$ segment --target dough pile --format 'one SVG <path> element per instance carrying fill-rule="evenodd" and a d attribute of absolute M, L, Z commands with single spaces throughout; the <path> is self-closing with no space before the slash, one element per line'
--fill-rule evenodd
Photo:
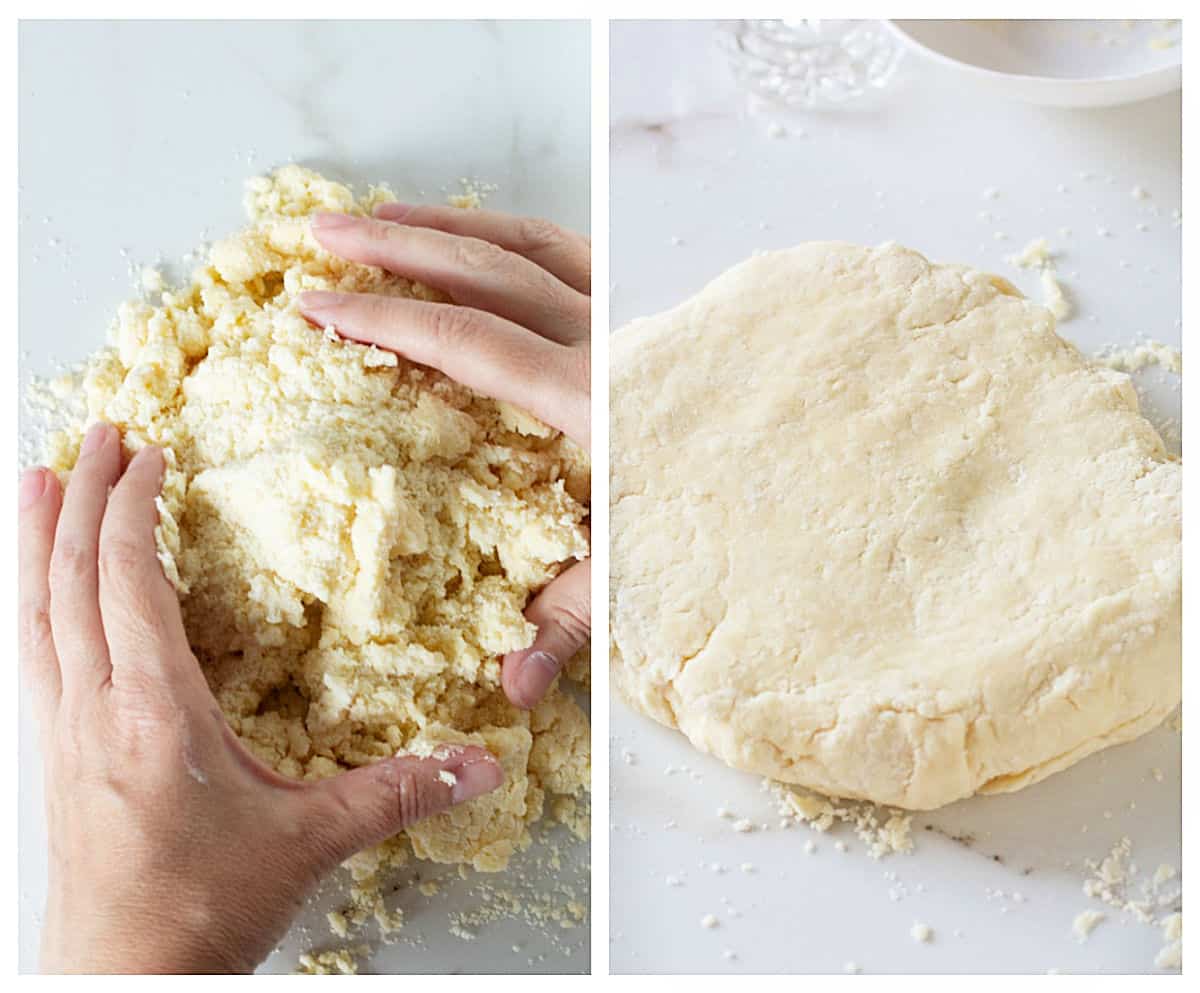
<path fill-rule="evenodd" d="M 974 793 L 1015 790 L 1155 726 L 1180 702 L 1181 470 L 1139 409 L 1128 377 L 1091 364 L 1056 333 L 1053 317 L 1001 279 L 962 267 L 934 265 L 907 248 L 816 243 L 753 258 L 727 272 L 687 303 L 616 332 L 611 345 L 611 647 L 615 680 L 632 704 L 730 765 L 832 795 L 915 809 L 934 808 Z"/>
<path fill-rule="evenodd" d="M 248 229 L 214 245 L 188 285 L 121 306 L 108 349 L 91 358 L 82 377 L 88 416 L 51 440 L 48 462 L 64 476 L 75 463 L 85 421 L 103 419 L 119 426 L 129 451 L 150 443 L 165 446 L 169 462 L 160 505 L 159 554 L 180 598 L 190 642 L 233 729 L 254 753 L 285 775 L 310 779 L 444 741 L 482 743 L 501 759 L 507 778 L 500 790 L 419 825 L 374 853 L 375 862 L 418 857 L 496 870 L 529 841 L 528 825 L 542 815 L 545 793 L 582 795 L 590 781 L 588 718 L 558 687 L 529 715 L 509 706 L 499 686 L 499 655 L 530 644 L 536 631 L 521 614 L 531 594 L 558 573 L 562 563 L 589 553 L 585 519 L 591 469 L 581 449 L 516 408 L 484 398 L 430 370 L 314 329 L 298 314 L 293 300 L 301 290 L 330 289 L 441 299 L 434 291 L 376 269 L 339 260 L 318 247 L 306 216 L 317 210 L 365 213 L 392 195 L 379 189 L 358 202 L 347 188 L 294 165 L 247 184 Z"/>

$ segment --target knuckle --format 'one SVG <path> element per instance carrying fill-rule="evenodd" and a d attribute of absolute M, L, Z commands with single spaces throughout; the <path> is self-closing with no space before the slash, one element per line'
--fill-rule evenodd
<path fill-rule="evenodd" d="M 90 545 L 68 536 L 62 536 L 56 542 L 51 556 L 50 573 L 51 587 L 58 587 L 75 582 L 91 573 L 96 567 L 96 557 L 94 549 Z"/>
<path fill-rule="evenodd" d="M 106 538 L 101 543 L 99 554 L 99 565 L 101 578 L 106 581 L 123 585 L 131 583 L 140 570 L 144 554 L 140 543 L 129 537 L 113 535 Z"/>
<path fill-rule="evenodd" d="M 437 306 L 432 312 L 432 331 L 439 345 L 446 348 L 461 347 L 466 340 L 472 338 L 478 329 L 478 316 L 470 309 L 447 304 Z"/>
<path fill-rule="evenodd" d="M 575 641 L 581 643 L 590 637 L 590 605 L 572 597 L 562 599 L 547 606 L 549 623 L 559 628 Z"/>
<path fill-rule="evenodd" d="M 411 237 L 410 231 L 406 227 L 380 220 L 373 220 L 364 226 L 364 232 L 366 240 L 376 244 L 382 251 L 387 252 L 394 247 L 402 246 L 407 239 Z"/>
<path fill-rule="evenodd" d="M 554 224 L 544 219 L 535 217 L 526 217 L 519 220 L 517 227 L 517 239 L 522 253 L 542 251 L 560 246 L 564 240 L 561 230 Z"/>
<path fill-rule="evenodd" d="M 471 272 L 494 272 L 504 267 L 507 253 L 499 246 L 487 241 L 477 238 L 461 237 L 454 240 L 451 250 L 451 261 L 454 266 Z"/>
<path fill-rule="evenodd" d="M 24 650 L 27 655 L 36 657 L 52 647 L 52 630 L 49 611 L 49 604 L 43 598 L 24 606 L 21 612 L 21 639 Z"/>
<path fill-rule="evenodd" d="M 394 794 L 393 798 L 400 823 L 406 826 L 413 824 L 427 816 L 430 811 L 427 792 L 422 788 L 422 783 L 414 773 L 406 770 L 400 773 L 392 782 Z"/>
<path fill-rule="evenodd" d="M 591 368 L 590 357 L 590 350 L 585 341 L 585 345 L 568 348 L 564 360 L 566 373 L 565 378 L 566 382 L 578 392 L 582 394 L 582 402 L 587 405 L 590 394 Z"/>

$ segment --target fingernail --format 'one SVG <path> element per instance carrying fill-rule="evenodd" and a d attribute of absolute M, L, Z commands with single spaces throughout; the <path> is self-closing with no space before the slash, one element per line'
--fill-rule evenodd
<path fill-rule="evenodd" d="M 465 802 L 492 791 L 502 784 L 504 777 L 503 770 L 493 758 L 477 757 L 453 768 L 446 768 L 456 779 L 451 788 L 451 797 L 454 804 Z"/>
<path fill-rule="evenodd" d="M 375 209 L 374 214 L 377 218 L 389 221 L 400 221 L 414 209 L 413 205 L 397 202 L 389 202 L 380 205 Z"/>
<path fill-rule="evenodd" d="M 559 661 L 550 653 L 540 650 L 529 653 L 521 662 L 516 676 L 516 687 L 525 707 L 532 707 L 543 697 L 561 668 Z"/>
<path fill-rule="evenodd" d="M 80 450 L 80 456 L 86 456 L 98 451 L 102 448 L 107 441 L 112 429 L 110 425 L 101 423 L 93 426 L 86 435 Z"/>
<path fill-rule="evenodd" d="M 313 229 L 330 230 L 352 226 L 360 222 L 361 218 L 347 214 L 327 212 L 321 212 L 313 215 L 310 222 Z"/>
<path fill-rule="evenodd" d="M 22 476 L 19 483 L 19 509 L 25 510 L 32 506 L 43 494 L 46 488 L 46 470 L 39 468 L 33 468 L 25 472 Z"/>
<path fill-rule="evenodd" d="M 341 294 L 327 291 L 306 291 L 299 296 L 299 306 L 305 310 L 319 310 L 331 308 L 340 302 Z"/>

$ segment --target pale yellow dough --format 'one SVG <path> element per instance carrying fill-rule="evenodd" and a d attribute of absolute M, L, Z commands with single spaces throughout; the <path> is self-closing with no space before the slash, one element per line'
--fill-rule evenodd
<path fill-rule="evenodd" d="M 1157 725 L 1180 701 L 1180 469 L 1139 409 L 1127 376 L 1095 366 L 1055 333 L 1054 318 L 1001 279 L 962 267 L 935 265 L 902 247 L 817 243 L 756 257 L 728 271 L 686 304 L 616 332 L 611 345 L 611 644 L 615 682 L 634 705 L 733 766 L 833 795 L 916 809 L 933 808 L 974 793 L 1014 790 Z"/>
<path fill-rule="evenodd" d="M 529 598 L 570 560 L 586 556 L 589 465 L 580 448 L 522 411 L 485 399 L 431 371 L 313 328 L 296 311 L 295 296 L 305 289 L 332 289 L 444 300 L 426 287 L 328 255 L 312 238 L 307 215 L 318 210 L 364 213 L 391 195 L 377 189 L 358 202 L 348 189 L 295 165 L 247 184 L 248 229 L 214 245 L 188 285 L 121 307 L 109 347 L 89 361 L 84 378 L 89 420 L 118 424 L 130 451 L 152 442 L 166 448 L 169 465 L 160 506 L 159 554 L 179 593 L 189 638 L 230 725 L 254 753 L 287 776 L 317 779 L 436 740 L 475 741 L 496 751 L 508 775 L 503 789 L 411 830 L 411 845 L 420 857 L 496 870 L 529 841 L 528 825 L 542 814 L 544 789 L 571 796 L 586 791 L 589 773 L 587 716 L 557 688 L 529 715 L 509 706 L 499 687 L 499 655 L 530 644 L 535 631 L 522 612 Z M 64 475 L 75 463 L 83 422 L 51 440 L 50 463 Z M 409 844 L 401 837 L 356 864 L 403 860 Z"/>

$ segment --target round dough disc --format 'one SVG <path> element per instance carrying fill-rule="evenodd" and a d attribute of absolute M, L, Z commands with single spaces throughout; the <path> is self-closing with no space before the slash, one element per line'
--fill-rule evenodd
<path fill-rule="evenodd" d="M 926 810 L 975 793 L 1015 790 L 1158 724 L 1180 701 L 1181 469 L 1139 409 L 1128 376 L 1097 367 L 1055 333 L 1053 317 L 1001 279 L 963 267 L 934 265 L 907 248 L 814 243 L 751 258 L 669 313 L 631 323 L 612 340 L 611 447 L 611 635 L 614 679 L 633 705 L 732 766 L 839 796 Z"/>

